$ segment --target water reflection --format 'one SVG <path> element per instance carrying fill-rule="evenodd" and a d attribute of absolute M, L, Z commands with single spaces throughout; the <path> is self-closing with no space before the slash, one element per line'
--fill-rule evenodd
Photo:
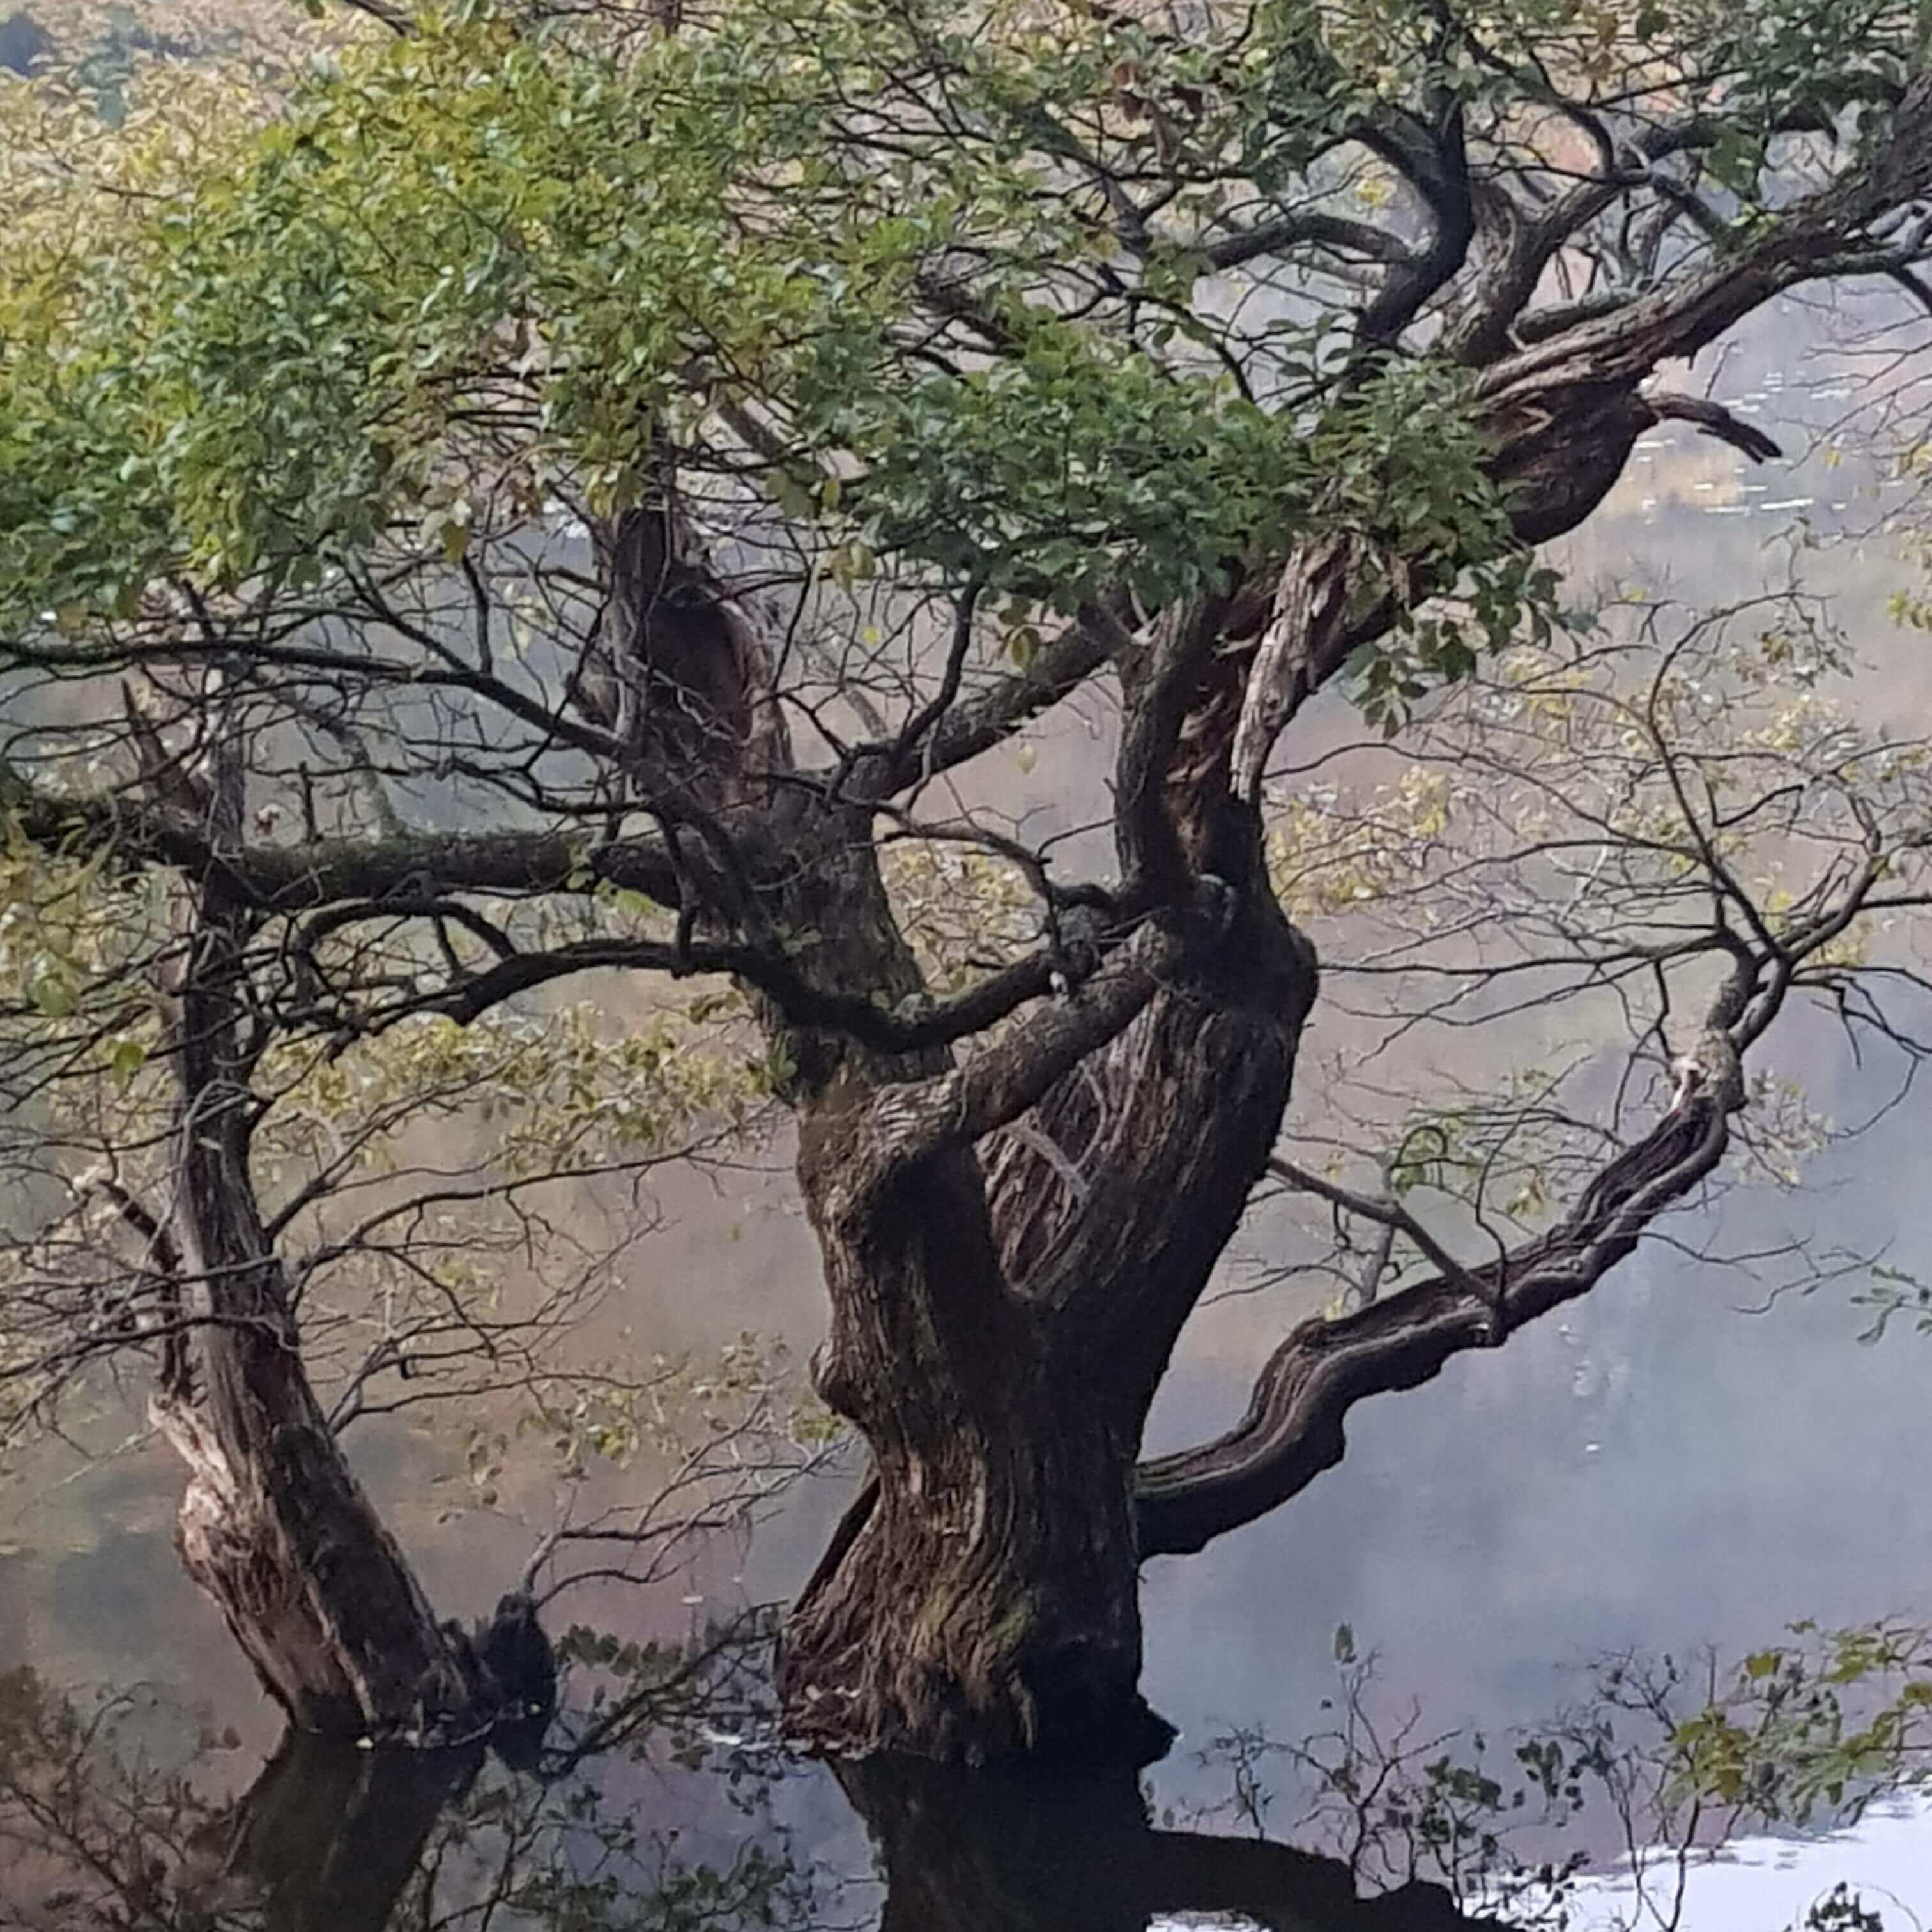
<path fill-rule="evenodd" d="M 291 1736 L 241 1798 L 224 1806 L 202 1798 L 190 1766 L 170 1771 L 126 1742 L 120 1726 L 136 1709 L 116 1700 L 92 1717 L 21 1671 L 1 1686 L 0 1815 L 12 1876 L 0 1922 L 291 1932 L 366 1932 L 494 1922 L 546 1932 L 599 1932 L 618 1928 L 850 1927 L 870 1918 L 856 1888 L 802 1859 L 764 1798 L 730 1790 L 741 1824 L 736 1848 L 715 1862 L 679 1856 L 682 1832 L 656 1833 L 581 1777 L 507 1774 L 481 1751 L 361 1751 Z M 840 1780 L 876 1844 L 886 1888 L 881 1931 L 1129 1932 L 1174 1913 L 1222 1913 L 1262 1926 L 1364 1932 L 1469 1924 L 1440 1888 L 1422 1885 L 1360 1903 L 1347 1864 L 1264 1840 L 1154 1828 L 1132 1774 L 1090 1778 L 989 1778 L 922 1765 L 878 1762 L 841 1770 Z"/>
<path fill-rule="evenodd" d="M 185 1737 L 187 1713 L 135 1691 L 86 1703 L 52 1691 L 28 1670 L 0 1677 L 0 1926 L 153 1927 L 178 1932 L 382 1932 L 382 1928 L 499 1925 L 541 1932 L 615 1932 L 618 1928 L 815 1928 L 830 1923 L 782 1823 L 730 1774 L 716 1778 L 712 1804 L 732 1820 L 730 1829 L 689 1834 L 623 1796 L 621 1785 L 568 1745 L 551 1753 L 542 1771 L 519 1770 L 476 1744 L 462 1750 L 359 1750 L 290 1734 L 242 1796 L 218 1796 L 220 1739 Z M 652 1692 L 590 1720 L 611 1742 L 680 1750 L 700 1703 L 691 1694 L 716 1660 L 710 1645 L 665 1667 Z"/>
<path fill-rule="evenodd" d="M 382 1932 L 406 1883 L 418 1869 L 424 1849 L 446 1806 L 466 1793 L 483 1756 L 479 1750 L 363 1752 L 291 1732 L 241 1802 L 195 1828 L 184 1844 L 175 1887 L 182 1924 L 215 1922 L 230 1910 L 258 1906 L 265 1922 L 287 1932 Z M 142 1896 L 159 1904 L 166 1870 L 151 1859 L 140 1880 Z"/>
<path fill-rule="evenodd" d="M 1132 1774 L 1078 1777 L 970 1773 L 934 1766 L 878 1761 L 841 1768 L 840 1781 L 871 1830 L 887 1885 L 880 1932 L 1131 1932 L 1184 1915 L 1192 1924 L 1202 1915 L 1292 1932 L 1414 1932 L 1498 1922 L 1464 1916 L 1442 1887 L 1414 1880 L 1390 1892 L 1362 1900 L 1348 1864 L 1263 1838 L 1156 1828 Z"/>
<path fill-rule="evenodd" d="M 1575 1705 L 1535 1730 L 1498 1740 L 1440 1730 L 1422 1707 L 1384 1695 L 1370 1661 L 1344 1654 L 1318 1727 L 1294 1742 L 1232 1731 L 1193 1754 L 1204 1803 L 1181 1816 L 1160 1812 L 1132 1773 L 992 1774 L 888 1760 L 831 1769 L 791 1760 L 777 1745 L 770 1690 L 770 1624 L 752 1616 L 674 1645 L 640 1644 L 578 1629 L 562 1640 L 570 1697 L 541 1752 L 512 1765 L 476 1746 L 464 1751 L 359 1750 L 288 1737 L 244 1791 L 230 1789 L 236 1742 L 156 1692 L 62 1695 L 28 1669 L 0 1676 L 0 1927 L 161 1928 L 166 1932 L 379 1932 L 495 1926 L 514 1932 L 1141 1932 L 1141 1928 L 1264 1927 L 1303 1932 L 1420 1932 L 1462 1926 L 1589 1928 L 1589 1932 L 1780 1932 L 1785 1927 L 1895 1932 L 1909 1926 L 1929 1815 L 1898 1798 L 1928 1768 L 1932 1643 L 1921 1630 L 1798 1634 L 1727 1671 L 1626 1658 L 1599 1667 Z M 1750 1825 L 1760 1834 L 1736 1862 L 1711 1864 L 1711 1854 Z M 1638 1869 L 1600 1870 L 1623 1844 L 1642 1848 Z"/>

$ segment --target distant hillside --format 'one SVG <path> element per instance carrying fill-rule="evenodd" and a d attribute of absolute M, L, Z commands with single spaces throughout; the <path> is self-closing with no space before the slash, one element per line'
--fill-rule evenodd
<path fill-rule="evenodd" d="M 94 94 L 105 118 L 118 120 L 125 89 L 144 59 L 221 62 L 257 76 L 286 70 L 290 62 L 375 30 L 366 17 L 346 8 L 330 8 L 326 18 L 314 18 L 288 0 L 32 0 L 0 22 L 0 70 L 20 75 L 57 68 Z"/>
<path fill-rule="evenodd" d="M 117 123 L 124 111 L 125 88 L 143 56 L 190 62 L 234 55 L 243 48 L 254 21 L 248 7 L 233 5 L 231 0 L 192 7 L 166 4 L 82 4 L 82 0 L 41 0 L 38 14 L 20 8 L 0 26 L 0 68 L 19 75 L 56 68 L 92 94 L 104 119 Z"/>
<path fill-rule="evenodd" d="M 27 73 L 34 61 L 50 50 L 52 42 L 48 34 L 29 14 L 18 11 L 0 25 L 0 68 L 21 75 Z"/>

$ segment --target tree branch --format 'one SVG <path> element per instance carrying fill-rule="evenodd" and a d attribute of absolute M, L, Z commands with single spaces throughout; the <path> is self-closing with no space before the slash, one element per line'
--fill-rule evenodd
<path fill-rule="evenodd" d="M 732 975 L 767 997 L 790 1024 L 842 1032 L 868 1048 L 884 1053 L 912 1052 L 951 1043 L 995 1025 L 1028 1001 L 1048 994 L 1059 964 L 1057 950 L 1047 947 L 987 977 L 964 993 L 943 1001 L 924 999 L 893 1011 L 864 996 L 821 988 L 778 956 L 754 946 L 724 942 L 590 940 L 506 958 L 446 992 L 410 1002 L 380 1024 L 414 1012 L 440 1012 L 466 1024 L 508 998 L 566 976 L 595 970 L 643 969 L 679 979 L 706 974 Z"/>
<path fill-rule="evenodd" d="M 994 747 L 1078 688 L 1108 659 L 1110 645 L 1104 628 L 1096 622 L 1081 620 L 1046 646 L 1026 668 L 1003 680 L 966 703 L 954 705 L 916 732 L 904 734 L 898 742 L 864 748 L 851 761 L 854 776 L 848 790 L 854 796 L 881 800 L 926 778 L 953 768 Z"/>
<path fill-rule="evenodd" d="M 1425 1383 L 1457 1352 L 1500 1344 L 1536 1318 L 1585 1294 L 1634 1250 L 1650 1224 L 1715 1168 L 1729 1142 L 1729 1116 L 1744 1103 L 1734 1036 L 1756 976 L 1739 972 L 1727 983 L 1694 1054 L 1682 1066 L 1679 1093 L 1657 1126 L 1598 1174 L 1574 1210 L 1549 1232 L 1484 1267 L 1442 1274 L 1334 1322 L 1312 1319 L 1291 1334 L 1262 1371 L 1243 1421 L 1218 1441 L 1143 1464 L 1138 1473 L 1139 1541 L 1142 1556 L 1196 1551 L 1214 1537 L 1256 1520 L 1292 1497 L 1343 1455 L 1345 1415 L 1358 1400 Z"/>
<path fill-rule="evenodd" d="M 871 1099 L 860 1135 L 871 1148 L 862 1164 L 879 1179 L 950 1149 L 968 1146 L 1024 1114 L 1077 1064 L 1121 1032 L 1191 952 L 1217 938 L 1234 910 L 1234 894 L 1222 881 L 1204 878 L 1192 904 L 1152 916 L 1126 943 L 1117 947 L 1090 978 L 977 1053 L 964 1065 L 928 1081 L 883 1087 Z"/>
<path fill-rule="evenodd" d="M 1712 400 L 1672 392 L 1650 393 L 1645 399 L 1658 421 L 1679 420 L 1691 422 L 1708 434 L 1737 448 L 1756 463 L 1774 459 L 1782 454 L 1780 446 L 1765 432 L 1745 422 Z"/>
<path fill-rule="evenodd" d="M 1328 1180 L 1277 1156 L 1268 1162 L 1268 1172 L 1294 1190 L 1310 1193 L 1378 1225 L 1391 1234 L 1406 1234 L 1446 1280 L 1480 1296 L 1485 1294 L 1484 1285 L 1450 1254 L 1398 1198 L 1378 1201 Z"/>
<path fill-rule="evenodd" d="M 673 908 L 678 902 L 678 873 L 666 842 L 657 836 L 601 842 L 573 830 L 472 834 L 409 831 L 390 838 L 320 839 L 294 845 L 224 841 L 200 818 L 119 794 L 68 797 L 26 784 L 0 761 L 0 811 L 34 844 L 52 853 L 111 854 L 128 863 L 166 865 L 213 885 L 258 914 L 286 914 L 350 899 L 374 900 L 430 885 L 441 891 L 528 894 L 585 890 L 604 882 L 640 891 Z"/>
<path fill-rule="evenodd" d="M 1850 176 L 1782 211 L 1736 252 L 1600 320 L 1587 322 L 1496 364 L 1484 378 L 1480 394 L 1496 400 L 1546 381 L 1564 364 L 1592 370 L 1600 384 L 1635 383 L 1664 360 L 1692 356 L 1768 299 L 1817 274 L 1832 272 L 1850 240 L 1884 214 L 1932 193 L 1932 75 L 1921 75 L 1908 87 L 1894 115 L 1892 128 L 1868 164 Z"/>
<path fill-rule="evenodd" d="M 1358 254 L 1393 266 L 1412 265 L 1415 259 L 1408 247 L 1395 234 L 1366 223 L 1311 211 L 1286 217 L 1225 237 L 1210 245 L 1205 252 L 1210 266 L 1222 272 L 1268 256 L 1282 254 L 1298 246 L 1312 245 Z"/>

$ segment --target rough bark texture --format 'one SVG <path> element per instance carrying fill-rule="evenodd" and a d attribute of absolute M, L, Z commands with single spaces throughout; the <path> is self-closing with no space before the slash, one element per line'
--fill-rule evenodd
<path fill-rule="evenodd" d="M 992 1201 L 971 1151 L 950 1150 L 855 1200 L 849 1186 L 866 1158 L 830 1121 L 809 1121 L 800 1170 L 824 1252 L 834 1319 L 818 1376 L 821 1393 L 861 1429 L 874 1455 L 873 1498 L 796 1610 L 786 1635 L 786 1691 L 807 1735 L 844 1748 L 898 1748 L 976 1756 L 1015 1749 L 1143 1755 L 1159 1738 L 1133 1690 L 1141 1660 L 1131 1472 L 1147 1410 L 1180 1327 L 1232 1234 L 1277 1131 L 1306 996 L 1275 1011 L 1245 1011 L 1218 1000 L 1212 962 L 1179 986 L 1162 988 L 1124 1031 L 1050 1090 L 1004 1147 Z M 1238 950 L 1251 938 L 1238 926 L 1222 944 Z"/>
<path fill-rule="evenodd" d="M 954 1390 L 922 1406 L 945 1434 L 917 1444 L 874 1423 L 872 1496 L 836 1561 L 795 1608 L 784 1633 L 784 1688 L 796 1732 L 804 1741 L 844 1753 L 893 1748 L 974 1762 L 1023 1750 L 1055 1757 L 1114 1756 L 1138 1762 L 1159 1754 L 1172 1734 L 1142 1706 L 1131 1450 L 1019 1352 L 1005 1366 L 1005 1394 L 982 1414 L 969 1414 Z"/>
<path fill-rule="evenodd" d="M 440 1624 L 405 1558 L 368 1501 L 306 1377 L 286 1278 L 263 1225 L 250 1171 L 250 1141 L 257 1106 L 248 1085 L 254 1054 L 246 973 L 247 915 L 216 885 L 182 892 L 187 961 L 170 993 L 178 1094 L 172 1216 L 152 1232 L 151 1252 L 170 1280 L 175 1324 L 152 1406 L 156 1424 L 188 1466 L 189 1479 L 177 1519 L 177 1545 L 190 1575 L 218 1607 L 262 1683 L 301 1730 L 344 1738 L 399 1738 L 422 1744 L 483 1734 L 522 1699 L 522 1686 L 500 1683 L 458 1628 Z M 508 1599 L 489 1640 L 507 1655 L 523 1625 L 516 1599 Z M 234 812 L 217 791 L 206 802 L 211 814 Z"/>
<path fill-rule="evenodd" d="M 394 1544 L 364 1497 L 310 1395 L 266 1347 L 225 1348 L 218 1373 L 232 1388 L 207 1408 L 158 1402 L 156 1420 L 189 1468 L 189 1480 L 178 1517 L 177 1544 L 189 1574 L 218 1607 L 266 1688 L 302 1730 L 340 1737 L 404 1732 L 418 1736 L 460 1724 L 472 1707 L 472 1685 Z"/>

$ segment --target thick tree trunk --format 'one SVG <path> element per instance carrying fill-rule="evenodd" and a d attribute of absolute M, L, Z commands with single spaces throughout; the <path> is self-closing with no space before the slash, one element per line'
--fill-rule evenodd
<path fill-rule="evenodd" d="M 1146 1414 L 1179 1333 L 1235 1228 L 1276 1136 L 1315 979 L 1313 956 L 1273 904 L 1252 812 L 1227 795 L 1225 752 L 1237 701 L 1210 650 L 1211 611 L 1198 626 L 1174 626 L 1156 670 L 1175 694 L 1164 731 L 1186 748 L 1150 741 L 1122 844 L 1129 890 L 1158 883 L 1170 908 L 1210 878 L 1218 916 L 1162 952 L 1132 1003 L 1072 1052 L 1069 1045 L 1132 974 L 1126 952 L 1159 934 L 1160 915 L 1080 988 L 1049 1001 L 952 1073 L 944 1055 L 888 1061 L 836 1042 L 801 1052 L 800 1179 L 824 1258 L 832 1330 L 816 1364 L 820 1393 L 866 1437 L 873 1480 L 788 1621 L 782 1678 L 789 1719 L 802 1740 L 846 1756 L 886 1750 L 969 1763 L 1017 1756 L 1146 1762 L 1173 1734 L 1142 1701 L 1134 1468 Z M 832 985 L 895 988 L 908 971 L 868 844 L 846 835 L 789 876 L 787 919 L 818 935 L 810 963 Z M 801 880 L 827 882 L 809 904 Z"/>
<path fill-rule="evenodd" d="M 1054 1392 L 1022 1370 L 1004 1420 L 962 1429 L 941 1450 L 900 1451 L 878 1462 L 874 1478 L 787 1624 L 782 1675 L 787 1707 L 800 1740 L 845 1754 L 884 1749 L 972 1763 L 1012 1755 L 1146 1761 L 1165 1750 L 1172 1730 L 1148 1709 L 1137 1689 L 1142 1660 L 1130 1450 L 1097 1427 L 1087 1392 L 1070 1387 Z"/>
<path fill-rule="evenodd" d="M 1223 952 L 1163 985 L 1126 1029 L 1042 1099 L 1019 1152 L 990 1190 L 970 1144 L 918 1161 L 875 1186 L 863 1182 L 880 1156 L 867 1135 L 901 1118 L 893 1096 L 828 1101 L 806 1113 L 800 1171 L 825 1256 L 833 1324 L 817 1364 L 820 1391 L 864 1434 L 874 1455 L 874 1478 L 795 1610 L 786 1631 L 784 1693 L 794 1727 L 807 1741 L 848 1755 L 883 1749 L 976 1762 L 1016 1754 L 1145 1761 L 1172 1735 L 1141 1700 L 1134 1466 L 1146 1412 L 1180 1328 L 1210 1276 L 1276 1133 L 1312 976 L 1304 949 L 1270 946 L 1254 920 L 1242 918 L 1223 936 Z M 1237 986 L 1266 994 L 1243 1004 Z"/>
<path fill-rule="evenodd" d="M 994 1252 L 977 1161 L 969 1149 L 945 1152 L 873 1192 L 850 1184 L 868 1163 L 854 1108 L 833 1105 L 808 1114 L 800 1166 L 828 1264 L 832 1330 L 815 1364 L 820 1392 L 862 1430 L 874 1453 L 874 1482 L 788 1621 L 782 1671 L 787 1708 L 803 1739 L 844 1754 L 889 1749 L 971 1761 L 1016 1752 L 1153 1755 L 1168 1735 L 1142 1706 L 1132 1469 L 1137 1433 L 1123 1433 L 1090 1368 L 1054 1355 L 1048 1327 L 1006 1286 Z"/>

